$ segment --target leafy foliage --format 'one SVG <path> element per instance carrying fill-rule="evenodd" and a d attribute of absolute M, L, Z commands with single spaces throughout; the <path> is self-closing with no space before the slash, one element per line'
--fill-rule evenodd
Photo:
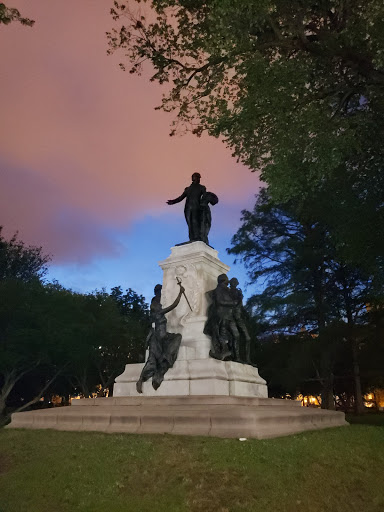
<path fill-rule="evenodd" d="M 30 26 L 34 26 L 35 21 L 28 18 L 22 17 L 20 13 L 17 9 L 7 7 L 4 3 L 0 3 L 0 23 L 7 24 L 11 23 L 13 21 L 18 21 L 23 25 Z"/>
<path fill-rule="evenodd" d="M 254 169 L 266 169 L 270 163 L 283 165 L 290 153 L 295 158 L 296 149 L 305 150 L 298 161 L 310 162 L 313 175 L 324 173 L 324 163 L 330 171 L 344 162 L 343 155 L 352 142 L 355 147 L 360 122 L 382 108 L 382 89 L 384 82 L 384 41 L 383 22 L 384 6 L 380 0 L 372 0 L 369 4 L 352 1 L 329 0 L 325 2 L 296 0 L 292 2 L 260 0 L 209 0 L 203 1 L 151 0 L 152 11 L 147 14 L 141 9 L 136 13 L 123 2 L 114 2 L 112 16 L 116 21 L 127 20 L 127 24 L 109 34 L 110 50 L 123 49 L 132 64 L 131 72 L 140 72 L 143 62 L 150 61 L 155 69 L 152 79 L 161 83 L 171 81 L 172 89 L 164 99 L 163 108 L 177 111 L 179 121 L 188 123 L 192 120 L 198 122 L 198 130 L 207 129 L 214 134 L 223 134 L 234 148 L 236 154 Z M 327 149 L 333 144 L 336 150 L 330 155 Z"/>
<path fill-rule="evenodd" d="M 373 335 L 374 325 L 381 325 L 376 318 L 380 317 L 384 282 L 382 274 L 366 274 L 360 267 L 352 267 L 345 262 L 333 243 L 328 230 L 316 217 L 317 212 L 307 208 L 300 210 L 291 202 L 278 206 L 271 199 L 268 191 L 264 189 L 260 194 L 252 212 L 243 211 L 242 225 L 232 240 L 232 246 L 228 253 L 234 254 L 244 262 L 248 270 L 248 274 L 257 291 L 249 300 L 247 306 L 264 328 L 265 343 L 260 346 L 260 368 L 265 367 L 265 374 L 278 394 L 284 389 L 291 394 L 295 394 L 295 388 L 308 389 L 308 383 L 317 382 L 321 384 L 323 399 L 327 387 L 330 399 L 335 384 L 334 377 L 355 381 L 355 400 L 362 399 L 359 364 L 362 350 L 369 358 L 379 358 L 380 335 Z M 373 371 L 363 384 L 372 383 Z M 373 313 L 368 313 L 368 304 L 377 317 L 373 318 Z"/>
<path fill-rule="evenodd" d="M 17 238 L 17 234 L 13 235 L 10 240 L 6 240 L 2 235 L 2 228 L 0 225 L 0 281 L 6 279 L 20 279 L 23 281 L 28 281 L 36 278 L 39 279 L 43 278 L 47 271 L 47 267 L 50 257 L 42 254 L 42 247 L 27 246 Z"/>
<path fill-rule="evenodd" d="M 329 0 L 323 1 L 285 0 L 154 0 L 147 2 L 136 0 L 137 10 L 125 2 L 115 2 L 111 12 L 118 27 L 108 34 L 110 52 L 121 51 L 131 64 L 130 73 L 140 73 L 145 62 L 150 62 L 155 71 L 150 80 L 168 85 L 160 108 L 176 113 L 174 130 L 191 130 L 198 135 L 207 130 L 211 135 L 222 136 L 237 158 L 254 170 L 259 170 L 277 205 L 293 199 L 298 205 L 317 204 L 327 199 L 330 211 L 323 210 L 324 220 L 331 227 L 334 241 L 352 259 L 370 263 L 383 253 L 383 219 L 384 189 L 383 176 L 384 156 L 381 145 L 384 134 L 384 5 L 382 1 Z"/>
<path fill-rule="evenodd" d="M 0 234 L 0 423 L 7 415 L 7 409 L 22 410 L 34 404 L 42 397 L 48 397 L 56 393 L 64 395 L 79 393 L 89 396 L 98 391 L 104 392 L 111 387 L 116 376 L 121 373 L 128 362 L 138 362 L 144 358 L 146 336 L 149 329 L 148 307 L 143 297 L 128 289 L 124 294 L 120 287 L 115 287 L 109 295 L 105 290 L 87 294 L 80 294 L 66 289 L 56 282 L 46 284 L 41 280 L 45 274 L 49 258 L 43 255 L 41 248 L 31 247 L 18 240 L 16 235 L 9 240 L 4 239 Z"/>

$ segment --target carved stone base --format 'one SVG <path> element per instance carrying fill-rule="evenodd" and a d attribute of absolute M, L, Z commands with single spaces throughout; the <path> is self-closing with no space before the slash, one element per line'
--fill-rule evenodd
<path fill-rule="evenodd" d="M 182 334 L 182 340 L 178 359 L 208 359 L 211 346 L 210 338 L 203 333 L 207 317 L 208 301 L 206 293 L 216 288 L 218 275 L 229 272 L 229 267 L 219 260 L 217 251 L 202 242 L 198 242 L 172 247 L 170 257 L 158 263 L 163 271 L 163 285 L 161 297 L 162 306 L 166 307 L 173 303 L 179 292 L 179 287 L 177 283 L 177 279 L 181 280 L 189 303 L 183 296 L 178 306 L 166 315 L 168 332 Z"/>
<path fill-rule="evenodd" d="M 266 382 L 259 375 L 256 367 L 231 361 L 224 362 L 210 358 L 206 359 L 184 360 L 177 360 L 173 368 L 168 371 L 163 382 L 158 390 L 153 389 L 151 381 L 143 383 L 143 396 L 169 396 L 208 395 L 254 397 L 267 398 L 268 394 Z M 123 374 L 116 378 L 114 389 L 114 396 L 118 397 L 127 396 L 138 396 L 136 389 L 136 384 L 144 364 L 127 364 Z"/>

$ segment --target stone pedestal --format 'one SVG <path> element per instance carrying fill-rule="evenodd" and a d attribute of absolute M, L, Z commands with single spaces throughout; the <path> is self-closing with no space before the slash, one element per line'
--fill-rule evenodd
<path fill-rule="evenodd" d="M 182 297 L 179 305 L 167 315 L 167 331 L 182 334 L 182 341 L 179 353 L 178 360 L 208 359 L 211 346 L 210 338 L 203 333 L 204 328 L 207 317 L 208 302 L 206 293 L 217 287 L 217 277 L 221 274 L 227 274 L 230 268 L 218 259 L 218 252 L 202 242 L 198 241 L 171 248 L 171 256 L 158 263 L 163 271 L 163 285 L 161 299 L 163 308 L 173 303 L 179 292 L 179 287 L 177 283 L 177 279 L 181 280 L 192 311 L 184 297 Z"/>
<path fill-rule="evenodd" d="M 163 271 L 163 284 L 161 300 L 163 307 L 170 306 L 179 293 L 177 278 L 181 280 L 192 310 L 183 296 L 179 305 L 167 315 L 167 331 L 182 334 L 182 340 L 177 360 L 173 368 L 168 371 L 163 382 L 156 392 L 152 387 L 151 380 L 143 384 L 143 396 L 169 396 L 208 395 L 260 397 L 264 398 L 268 396 L 266 382 L 259 375 L 256 367 L 231 361 L 225 362 L 210 358 L 211 340 L 203 331 L 207 319 L 208 301 L 207 292 L 216 288 L 218 275 L 229 272 L 229 267 L 219 260 L 217 251 L 202 242 L 194 242 L 171 248 L 171 256 L 159 263 Z M 135 386 L 144 364 L 127 364 L 123 374 L 116 378 L 114 389 L 114 396 L 138 396 Z"/>

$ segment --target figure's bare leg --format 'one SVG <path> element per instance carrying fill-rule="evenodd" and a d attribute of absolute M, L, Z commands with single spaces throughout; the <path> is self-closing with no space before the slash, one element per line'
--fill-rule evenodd
<path fill-rule="evenodd" d="M 246 340 L 245 348 L 246 350 L 246 363 L 251 364 L 251 345 L 249 336 Z"/>
<path fill-rule="evenodd" d="M 229 323 L 229 328 L 231 335 L 232 340 L 231 341 L 231 347 L 233 356 L 233 360 L 238 362 L 240 361 L 239 340 L 240 336 L 236 325 L 233 321 Z"/>
<path fill-rule="evenodd" d="M 137 381 L 136 385 L 136 389 L 138 393 L 143 393 L 142 389 L 143 383 L 153 376 L 156 370 L 156 361 L 151 352 L 144 366 L 138 381 Z"/>
<path fill-rule="evenodd" d="M 143 381 L 144 380 L 140 379 L 136 382 L 136 388 L 137 392 L 141 394 L 143 392 L 142 389 Z"/>

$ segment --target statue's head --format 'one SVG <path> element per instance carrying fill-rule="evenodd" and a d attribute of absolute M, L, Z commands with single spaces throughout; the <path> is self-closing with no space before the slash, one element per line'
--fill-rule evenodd
<path fill-rule="evenodd" d="M 227 286 L 228 282 L 228 278 L 226 274 L 220 274 L 217 279 L 218 285 Z"/>
<path fill-rule="evenodd" d="M 229 282 L 231 288 L 235 288 L 237 287 L 239 283 L 237 279 L 237 278 L 234 277 L 230 279 Z"/>
<path fill-rule="evenodd" d="M 197 172 L 196 172 L 192 174 L 192 181 L 193 183 L 197 183 L 199 184 L 201 179 L 201 175 Z"/>
<path fill-rule="evenodd" d="M 154 294 L 156 295 L 160 295 L 162 290 L 162 286 L 161 284 L 157 284 L 154 288 Z"/>

